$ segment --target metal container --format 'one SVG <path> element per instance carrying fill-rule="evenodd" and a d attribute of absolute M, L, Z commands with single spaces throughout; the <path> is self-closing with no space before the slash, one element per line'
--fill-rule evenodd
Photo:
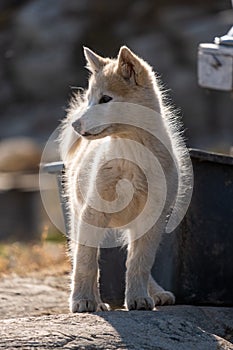
<path fill-rule="evenodd" d="M 162 285 L 175 293 L 177 299 L 177 303 L 198 304 L 227 305 L 233 305 L 233 157 L 210 153 L 198 150 L 190 150 L 194 173 L 194 185 L 193 194 L 190 206 L 185 217 L 179 227 L 173 233 L 165 236 L 156 259 L 153 270 L 153 274 Z"/>

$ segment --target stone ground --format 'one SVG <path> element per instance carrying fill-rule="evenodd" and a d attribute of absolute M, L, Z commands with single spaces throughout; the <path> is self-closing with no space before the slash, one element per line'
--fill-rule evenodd
<path fill-rule="evenodd" d="M 122 310 L 89 314 L 70 314 L 67 307 L 68 287 L 68 275 L 52 276 L 47 273 L 33 273 L 25 277 L 13 276 L 7 276 L 0 279 L 0 349 L 110 349 L 123 349 L 186 350 L 210 350 L 233 349 L 233 309 L 225 307 L 203 307 L 180 305 L 163 307 L 159 307 L 153 312 L 142 311 L 138 312 L 129 312 Z"/>

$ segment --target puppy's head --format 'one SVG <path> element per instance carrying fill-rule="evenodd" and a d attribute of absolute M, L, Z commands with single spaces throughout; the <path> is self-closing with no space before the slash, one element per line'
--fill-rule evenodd
<path fill-rule="evenodd" d="M 87 92 L 87 96 L 89 105 L 95 105 L 100 103 L 119 102 L 130 102 L 140 104 L 153 109 L 157 106 L 156 95 L 155 77 L 151 67 L 144 60 L 140 58 L 124 45 L 120 50 L 117 59 L 103 58 L 87 48 L 84 48 L 84 54 L 87 61 L 87 67 L 92 74 L 89 81 L 89 87 Z"/>
<path fill-rule="evenodd" d="M 88 48 L 84 47 L 84 53 L 87 63 L 87 68 L 91 73 L 88 89 L 86 93 L 87 104 L 88 108 L 101 104 L 109 104 L 113 102 L 125 102 L 137 104 L 148 107 L 160 113 L 160 102 L 161 98 L 154 74 L 151 67 L 144 60 L 140 58 L 125 46 L 120 48 L 117 59 L 104 58 L 95 53 Z M 96 137 L 101 137 L 106 136 L 111 133 L 117 132 L 119 126 L 115 130 L 111 124 L 111 127 L 99 128 L 95 130 L 89 130 L 88 133 L 85 129 L 85 116 L 82 116 L 79 121 L 74 122 L 73 128 L 83 136 L 91 138 Z"/>

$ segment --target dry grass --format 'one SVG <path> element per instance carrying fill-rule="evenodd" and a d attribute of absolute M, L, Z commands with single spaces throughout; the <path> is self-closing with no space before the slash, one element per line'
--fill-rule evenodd
<path fill-rule="evenodd" d="M 61 274 L 66 273 L 70 271 L 70 265 L 69 260 L 67 256 L 66 250 L 66 246 L 65 242 L 59 242 L 49 241 L 46 232 L 44 232 L 41 237 L 40 241 L 36 243 L 22 243 L 16 242 L 12 243 L 0 244 L 0 277 L 11 274 L 16 274 L 22 276 L 29 273 L 40 271 L 44 273 Z"/>

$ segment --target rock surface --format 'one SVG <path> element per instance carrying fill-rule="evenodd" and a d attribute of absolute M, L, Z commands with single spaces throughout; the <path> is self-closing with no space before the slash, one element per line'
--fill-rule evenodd
<path fill-rule="evenodd" d="M 233 309 L 220 307 L 201 307 L 177 305 L 178 306 L 160 307 L 152 312 L 143 311 L 137 312 L 129 312 L 122 310 L 89 314 L 70 314 L 67 307 L 68 285 L 68 276 L 54 276 L 36 274 L 22 278 L 17 276 L 4 278 L 0 282 L 0 318 L 0 349 L 59 349 L 125 349 L 184 350 L 228 350 L 233 349 Z"/>

